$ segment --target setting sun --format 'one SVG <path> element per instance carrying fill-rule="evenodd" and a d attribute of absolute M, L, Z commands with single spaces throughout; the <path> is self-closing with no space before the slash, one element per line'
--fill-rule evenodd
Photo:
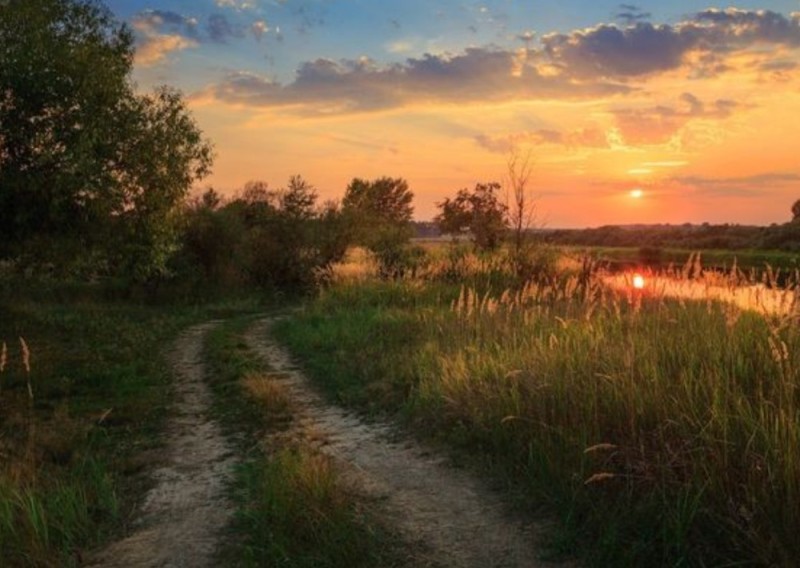
<path fill-rule="evenodd" d="M 631 190 L 629 194 L 631 198 L 637 199 L 641 198 L 643 196 L 643 192 L 642 190 L 637 188 L 638 189 L 635 189 Z"/>

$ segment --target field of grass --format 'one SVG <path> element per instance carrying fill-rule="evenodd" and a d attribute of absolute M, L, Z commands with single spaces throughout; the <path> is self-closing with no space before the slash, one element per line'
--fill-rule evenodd
<path fill-rule="evenodd" d="M 108 301 L 90 287 L 60 285 L 55 287 L 19 283 L 1 291 L 0 312 L 0 545 L 3 566 L 77 566 L 88 549 L 120 533 L 147 487 L 146 473 L 158 459 L 160 433 L 172 393 L 165 357 L 175 337 L 184 327 L 230 309 L 148 306 Z"/>
<path fill-rule="evenodd" d="M 796 535 L 800 529 L 800 406 L 797 391 L 800 368 L 800 334 L 793 316 L 768 318 L 716 302 L 689 302 L 634 293 L 612 293 L 593 280 L 564 277 L 550 284 L 510 288 L 491 262 L 475 261 L 464 285 L 428 269 L 423 278 L 384 283 L 361 276 L 342 279 L 277 330 L 331 396 L 369 412 L 383 412 L 400 416 L 416 431 L 477 458 L 490 474 L 518 493 L 520 506 L 536 510 L 543 506 L 560 519 L 563 530 L 554 545 L 578 552 L 592 566 L 794 566 L 800 553 Z"/>

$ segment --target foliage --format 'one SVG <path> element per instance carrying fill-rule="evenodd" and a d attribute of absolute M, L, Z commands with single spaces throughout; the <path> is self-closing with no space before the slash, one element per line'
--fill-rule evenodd
<path fill-rule="evenodd" d="M 553 244 L 561 244 L 589 246 L 638 247 L 644 246 L 698 250 L 718 249 L 739 250 L 753 249 L 766 250 L 800 251 L 800 223 L 793 222 L 762 227 L 730 224 L 716 225 L 707 224 L 659 225 L 604 226 L 587 229 L 560 229 L 540 231 L 541 235 Z"/>
<path fill-rule="evenodd" d="M 178 269 L 180 277 L 197 279 L 200 286 L 228 289 L 253 285 L 263 288 L 297 292 L 308 291 L 326 279 L 331 265 L 343 257 L 349 237 L 345 223 L 337 206 L 331 202 L 318 208 L 316 190 L 300 176 L 293 176 L 286 187 L 273 192 L 265 182 L 249 182 L 238 197 L 224 204 L 212 189 L 201 198 L 190 203 L 185 213 L 183 265 Z M 200 273 L 190 274 L 196 266 Z"/>
<path fill-rule="evenodd" d="M 406 181 L 401 178 L 382 177 L 370 182 L 357 178 L 353 179 L 347 188 L 342 203 L 342 210 L 352 233 L 354 242 L 365 246 L 374 256 L 378 262 L 381 275 L 385 277 L 395 277 L 404 271 L 404 258 L 409 254 L 406 250 L 408 242 L 413 233 L 411 222 L 413 194 L 410 190 Z"/>
<path fill-rule="evenodd" d="M 663 251 L 660 247 L 650 246 L 643 246 L 638 249 L 638 256 L 639 260 L 643 265 L 658 268 L 662 260 Z"/>
<path fill-rule="evenodd" d="M 133 54 L 133 37 L 127 26 L 118 23 L 103 5 L 89 0 L 14 0 L 0 4 L 0 185 L 0 258 L 26 257 L 31 262 L 46 260 L 62 268 L 81 256 L 101 254 L 108 262 L 107 268 L 142 281 L 162 274 L 176 245 L 175 212 L 192 183 L 208 173 L 211 161 L 211 148 L 198 129 L 178 92 L 162 88 L 147 96 L 135 95 L 130 77 Z M 96 272 L 105 266 L 96 262 Z M 46 254 L 53 248 L 58 254 Z"/>
<path fill-rule="evenodd" d="M 675 301 L 659 295 L 613 294 L 595 281 L 575 278 L 513 290 L 492 287 L 490 278 L 476 278 L 477 288 L 415 282 L 346 284 L 331 289 L 278 330 L 324 386 L 339 394 L 343 401 L 405 415 L 421 434 L 447 440 L 470 455 L 477 456 L 526 493 L 525 502 L 535 509 L 548 502 L 563 520 L 565 548 L 581 547 L 589 563 L 597 566 L 758 565 L 793 565 L 800 551 L 795 536 L 800 529 L 798 435 L 798 400 L 794 394 L 800 367 L 800 333 L 790 318 L 767 318 L 719 303 Z"/>
<path fill-rule="evenodd" d="M 435 220 L 443 234 L 460 235 L 469 232 L 476 247 L 482 250 L 495 250 L 500 245 L 508 226 L 508 206 L 501 202 L 497 194 L 501 188 L 500 183 L 492 182 L 490 183 L 477 183 L 473 191 L 461 189 L 454 198 L 447 198 L 442 202 L 437 204 L 441 211 Z"/>
<path fill-rule="evenodd" d="M 52 294 L 43 292 L 36 298 L 31 281 L 0 294 L 0 347 L 4 341 L 9 347 L 0 371 L 0 543 L 4 566 L 76 566 L 82 553 L 118 531 L 127 521 L 142 488 L 134 476 L 143 465 L 134 454 L 155 447 L 154 437 L 164 418 L 169 390 L 162 350 L 180 329 L 201 315 L 197 313 L 101 303 L 88 292 L 77 301 L 54 303 Z M 14 346 L 19 336 L 24 336 L 29 347 L 30 373 L 26 372 L 23 356 Z M 27 384 L 34 396 L 31 400 Z"/>

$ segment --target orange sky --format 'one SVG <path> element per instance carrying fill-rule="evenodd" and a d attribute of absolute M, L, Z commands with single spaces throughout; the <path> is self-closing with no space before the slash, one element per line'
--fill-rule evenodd
<path fill-rule="evenodd" d="M 761 224 L 788 221 L 790 205 L 800 196 L 800 15 L 760 10 L 698 10 L 665 23 L 634 20 L 559 31 L 537 30 L 535 43 L 519 29 L 506 46 L 494 42 L 462 45 L 423 53 L 406 53 L 394 60 L 367 51 L 360 58 L 308 57 L 287 75 L 231 67 L 186 89 L 195 117 L 218 149 L 213 175 L 204 182 L 229 193 L 255 178 L 280 187 L 292 174 L 301 174 L 319 189 L 322 199 L 339 198 L 351 177 L 399 176 L 406 178 L 415 194 L 416 218 L 424 220 L 436 215 L 435 202 L 477 182 L 503 180 L 511 151 L 529 153 L 535 164 L 531 187 L 537 195 L 541 221 L 549 227 L 592 226 L 615 223 L 727 222 Z M 164 75 L 195 47 L 153 35 L 136 67 L 144 85 Z M 400 40 L 384 47 L 387 51 L 407 49 Z M 640 200 L 629 196 L 633 187 L 644 190 Z"/>

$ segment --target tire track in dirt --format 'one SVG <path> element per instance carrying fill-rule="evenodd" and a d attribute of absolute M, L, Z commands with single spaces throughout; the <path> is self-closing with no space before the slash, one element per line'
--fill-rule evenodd
<path fill-rule="evenodd" d="M 166 428 L 165 462 L 152 473 L 156 484 L 148 493 L 141 507 L 133 534 L 107 547 L 90 558 L 89 566 L 106 567 L 185 567 L 200 568 L 213 565 L 213 557 L 220 536 L 232 515 L 233 509 L 226 499 L 225 490 L 230 479 L 235 461 L 233 445 L 225 438 L 220 427 L 209 415 L 212 400 L 210 390 L 204 381 L 205 369 L 202 358 L 203 340 L 217 322 L 211 322 L 189 328 L 179 337 L 169 358 L 174 377 L 175 393 L 175 406 Z"/>
<path fill-rule="evenodd" d="M 397 527 L 408 541 L 421 544 L 421 549 L 430 550 L 432 557 L 426 560 L 438 565 L 456 568 L 534 568 L 554 565 L 539 560 L 535 543 L 541 527 L 512 520 L 501 501 L 469 473 L 446 466 L 444 459 L 433 457 L 417 444 L 409 441 L 398 443 L 396 433 L 388 425 L 366 424 L 340 408 L 326 403 L 292 361 L 289 352 L 270 338 L 270 328 L 274 320 L 268 319 L 257 323 L 247 333 L 248 346 L 267 362 L 290 394 L 298 427 L 317 436 L 321 434 L 324 441 L 320 448 L 343 464 L 346 474 L 356 476 L 361 491 L 380 500 L 390 523 Z"/>

